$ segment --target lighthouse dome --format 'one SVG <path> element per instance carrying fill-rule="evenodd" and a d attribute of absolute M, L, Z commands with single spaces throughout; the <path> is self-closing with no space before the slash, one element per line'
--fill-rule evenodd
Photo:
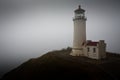
<path fill-rule="evenodd" d="M 83 8 L 82 10 L 80 4 L 78 8 L 79 9 L 77 9 L 73 12 L 80 14 L 80 13 L 84 13 L 85 11 Z"/>

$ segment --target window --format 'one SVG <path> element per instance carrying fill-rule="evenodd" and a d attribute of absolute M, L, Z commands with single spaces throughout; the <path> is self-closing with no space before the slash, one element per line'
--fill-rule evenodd
<path fill-rule="evenodd" d="M 90 50 L 89 46 L 87 49 L 87 52 L 91 51 Z"/>
<path fill-rule="evenodd" d="M 93 53 L 97 52 L 96 51 L 96 48 L 93 48 Z"/>

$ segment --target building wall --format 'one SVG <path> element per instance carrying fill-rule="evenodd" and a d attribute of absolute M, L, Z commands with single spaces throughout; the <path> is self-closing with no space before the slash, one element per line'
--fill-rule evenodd
<path fill-rule="evenodd" d="M 99 48 L 100 58 L 105 58 L 106 56 L 106 44 L 104 42 L 100 42 L 99 44 Z"/>
<path fill-rule="evenodd" d="M 72 51 L 70 55 L 75 56 L 83 56 L 83 51 L 84 50 L 76 50 L 78 49 L 74 50 L 76 49 L 72 49 Z M 82 54 L 80 54 L 81 52 Z"/>
<path fill-rule="evenodd" d="M 96 46 L 87 46 L 85 50 L 86 50 L 85 53 L 86 51 L 85 56 L 93 59 L 99 59 L 99 48 Z M 95 53 L 94 50 L 93 49 L 95 49 Z M 89 52 L 88 50 L 89 47 Z"/>
<path fill-rule="evenodd" d="M 98 43 L 97 46 L 90 46 L 86 45 L 88 46 L 83 46 L 83 50 L 84 56 L 89 57 L 87 58 L 98 59 L 106 58 L 106 45 L 103 41 L 99 41 L 99 45 Z M 93 49 L 95 48 L 95 50 L 96 48 L 95 53 Z M 88 50 L 89 47 L 89 52 Z"/>
<path fill-rule="evenodd" d="M 85 19 L 77 18 L 78 19 L 74 19 L 74 34 L 73 47 L 72 54 L 75 55 L 79 55 L 77 54 L 82 55 L 83 55 L 83 49 L 82 51 L 83 42 L 86 42 L 86 20 Z M 79 49 L 79 51 L 77 50 L 75 49 Z"/>
<path fill-rule="evenodd" d="M 82 19 L 77 19 L 79 20 L 74 20 L 74 41 L 73 39 L 74 43 L 73 44 L 74 48 L 82 48 L 83 44 L 82 46 L 83 42 L 86 42 L 86 27 L 85 23 L 86 21 Z"/>

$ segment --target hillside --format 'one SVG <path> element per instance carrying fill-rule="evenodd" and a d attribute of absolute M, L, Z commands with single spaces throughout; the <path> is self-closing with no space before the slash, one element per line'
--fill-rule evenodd
<path fill-rule="evenodd" d="M 49 52 L 46 54 L 40 57 L 34 59 L 30 59 L 30 60 L 24 63 L 15 69 L 14 69 L 6 74 L 5 74 L 1 80 L 50 80 L 52 79 L 57 80 L 61 80 L 65 79 L 69 80 L 120 80 L 120 55 L 116 55 L 111 53 L 107 53 L 107 58 L 102 60 L 95 60 L 83 57 L 74 57 L 69 55 L 69 54 L 71 51 L 71 49 L 69 48 L 61 50 Z"/>

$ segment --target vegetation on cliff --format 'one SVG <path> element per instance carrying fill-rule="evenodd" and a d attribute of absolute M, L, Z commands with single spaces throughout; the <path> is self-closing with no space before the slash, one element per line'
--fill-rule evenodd
<path fill-rule="evenodd" d="M 61 50 L 48 52 L 48 53 L 42 56 L 37 58 L 31 59 L 28 61 L 24 63 L 18 67 L 9 72 L 3 76 L 2 80 L 52 80 L 50 79 L 58 80 L 69 79 L 76 80 L 80 79 L 78 80 L 119 80 L 120 78 L 120 55 L 113 54 L 111 53 L 107 53 L 107 58 L 105 59 L 99 60 L 95 60 L 84 57 L 74 57 L 69 55 L 71 51 L 71 48 L 66 48 L 68 49 L 63 49 Z"/>

